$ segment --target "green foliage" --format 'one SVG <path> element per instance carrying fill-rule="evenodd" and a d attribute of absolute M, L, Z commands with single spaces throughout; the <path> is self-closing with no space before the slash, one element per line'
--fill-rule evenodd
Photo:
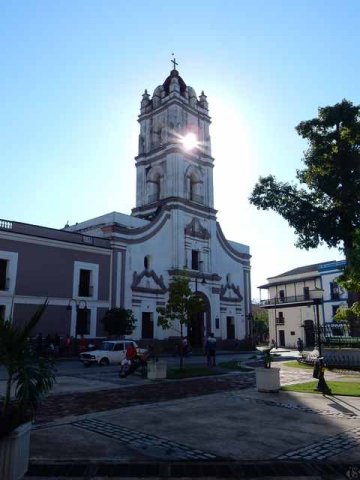
<path fill-rule="evenodd" d="M 319 109 L 318 117 L 308 121 L 301 122 L 296 128 L 298 134 L 308 141 L 309 147 L 303 159 L 306 168 L 297 171 L 296 178 L 304 188 L 288 183 L 279 182 L 271 175 L 261 178 L 254 188 L 249 201 L 259 209 L 272 210 L 281 215 L 298 234 L 297 246 L 304 249 L 314 248 L 324 241 L 329 247 L 343 246 L 346 256 L 352 250 L 355 231 L 360 227 L 360 106 L 356 106 L 344 99 L 341 103 Z"/>
<path fill-rule="evenodd" d="M 293 368 L 308 369 L 312 370 L 313 369 L 313 365 L 305 364 L 306 363 L 301 363 L 295 360 L 296 361 L 290 361 L 282 363 L 281 365 Z"/>
<path fill-rule="evenodd" d="M 359 319 L 360 319 L 360 302 L 354 302 L 349 308 L 347 307 L 342 306 L 337 310 L 335 316 L 334 314 L 334 319 L 338 322 L 346 322 L 351 325 L 355 321 Z"/>
<path fill-rule="evenodd" d="M 202 299 L 193 293 L 189 285 L 189 279 L 184 276 L 176 276 L 171 282 L 169 288 L 169 296 L 167 304 L 163 307 L 158 307 L 157 312 L 159 313 L 158 320 L 158 325 L 162 327 L 165 330 L 172 329 L 180 333 L 181 341 L 183 338 L 183 329 L 184 325 L 190 326 L 192 320 L 199 312 L 204 311 L 204 303 Z M 183 355 L 182 342 L 181 342 L 179 351 L 180 355 L 180 369 L 183 365 Z"/>
<path fill-rule="evenodd" d="M 47 306 L 47 301 L 39 308 L 24 327 L 16 327 L 11 320 L 0 319 L 0 362 L 4 367 L 7 373 L 5 395 L 2 401 L 2 408 L 0 416 L 0 437 L 8 433 L 22 423 L 33 417 L 37 408 L 44 397 L 51 389 L 55 380 L 55 370 L 53 361 L 38 355 L 32 348 L 30 334 L 39 321 Z M 15 391 L 15 399 L 11 394 L 13 387 Z"/>
<path fill-rule="evenodd" d="M 194 294 L 190 288 L 189 283 L 189 278 L 178 276 L 173 279 L 169 287 L 169 298 L 165 307 L 158 307 L 157 312 L 159 313 L 158 320 L 158 325 L 162 327 L 164 330 L 169 329 L 177 330 L 183 337 L 183 326 L 190 324 L 193 317 L 198 313 L 204 310 L 204 303 L 201 298 Z M 180 326 L 180 332 L 177 327 Z"/>
<path fill-rule="evenodd" d="M 115 335 L 120 336 L 133 334 L 132 333 L 135 327 L 136 321 L 135 317 L 133 315 L 132 310 L 128 309 L 120 308 L 114 308 L 107 311 L 101 322 L 104 326 L 104 330 L 110 335 Z"/>
<path fill-rule="evenodd" d="M 347 265 L 342 275 L 337 280 L 338 284 L 349 292 L 356 292 L 357 297 L 359 297 L 360 289 L 360 230 L 357 230 L 354 235 L 353 246 L 352 250 L 348 252 Z M 334 317 L 335 320 L 339 322 L 346 322 L 350 326 L 351 334 L 354 335 L 359 335 L 360 329 L 359 327 L 360 323 L 360 301 L 354 301 L 349 308 L 342 306 L 338 309 Z"/>
<path fill-rule="evenodd" d="M 268 312 L 258 307 L 253 307 L 253 333 L 255 338 L 261 342 L 265 340 L 268 336 L 269 332 L 269 325 Z"/>
<path fill-rule="evenodd" d="M 359 397 L 360 395 L 359 382 L 329 381 L 326 381 L 327 384 L 333 395 L 339 395 Z M 298 392 L 318 394 L 322 394 L 322 392 L 316 390 L 318 382 L 316 381 L 294 384 L 280 387 L 282 391 L 293 391 Z"/>
<path fill-rule="evenodd" d="M 353 246 L 352 250 L 348 254 L 348 263 L 342 275 L 337 279 L 337 283 L 343 288 L 348 291 L 356 292 L 360 292 L 360 230 L 357 230 L 354 235 Z"/>

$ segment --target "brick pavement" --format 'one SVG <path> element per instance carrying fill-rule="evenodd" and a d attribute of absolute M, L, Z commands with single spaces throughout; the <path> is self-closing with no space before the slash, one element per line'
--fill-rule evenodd
<path fill-rule="evenodd" d="M 134 384 L 126 387 L 121 386 L 104 390 L 95 390 L 87 392 L 77 392 L 52 395 L 48 397 L 41 407 L 37 416 L 36 423 L 42 423 L 72 415 L 80 415 L 98 412 L 141 404 L 152 403 L 188 397 L 206 395 L 211 393 L 255 387 L 255 372 L 232 373 L 211 377 L 207 377 L 170 381 L 161 381 L 138 385 Z M 294 369 L 281 366 L 281 385 L 289 384 L 313 380 L 311 370 Z M 340 379 L 341 375 L 332 373 L 328 373 L 326 378 L 335 380 Z M 113 383 L 119 383 L 115 379 Z M 219 369 L 219 373 L 224 371 Z"/>
<path fill-rule="evenodd" d="M 88 392 L 65 394 L 49 396 L 38 411 L 36 423 L 43 423 L 71 415 L 80 415 L 120 408 L 141 404 L 152 403 L 181 398 L 204 395 L 228 390 L 249 388 L 255 386 L 255 376 L 253 372 L 247 373 L 223 375 L 221 376 L 189 379 L 180 381 L 169 381 L 157 382 L 137 386 L 133 385 L 126 388 L 117 388 L 109 390 L 100 390 Z"/>
<path fill-rule="evenodd" d="M 117 453 L 109 464 L 102 463 L 101 458 L 89 463 L 79 459 L 75 462 L 70 462 L 72 457 L 49 465 L 45 457 L 39 462 L 33 460 L 27 478 L 50 475 L 55 479 L 62 475 L 66 478 L 94 478 L 93 475 L 116 476 L 120 474 L 138 478 L 140 463 L 143 477 L 158 475 L 163 478 L 197 477 L 223 476 L 229 478 L 249 478 L 294 475 L 311 478 L 348 478 L 354 468 L 360 479 L 360 465 L 353 461 L 359 458 L 354 453 L 359 444 L 360 433 L 357 414 L 339 411 L 317 396 L 310 402 L 296 401 L 288 394 L 283 394 L 282 402 L 278 396 L 258 396 L 254 389 L 255 383 L 254 372 L 183 380 L 146 383 L 140 385 L 120 386 L 114 389 L 50 396 L 40 411 L 34 430 L 34 435 L 38 431 L 38 442 L 52 438 L 52 432 L 68 432 L 71 438 L 72 430 L 84 431 L 95 435 L 99 445 L 108 445 L 100 439 L 107 437 Z M 265 410 L 265 416 L 260 416 L 257 425 L 270 430 L 267 440 L 275 445 L 274 458 L 249 464 L 248 461 L 240 461 L 241 455 L 248 457 L 241 449 L 248 447 L 250 437 L 241 445 L 242 437 L 237 437 L 236 427 L 233 432 L 239 446 L 239 457 L 233 453 L 233 459 L 224 461 L 227 457 L 221 449 L 214 449 L 211 443 L 201 443 L 201 428 L 197 430 L 200 441 L 190 441 L 185 430 L 179 429 L 182 435 L 170 435 L 168 422 L 182 414 L 184 418 L 197 418 L 208 414 L 203 410 L 223 412 L 218 424 L 219 434 L 229 440 L 229 431 L 233 426 L 233 418 L 242 425 L 241 432 L 248 431 L 249 425 L 254 426 L 253 421 L 247 424 L 248 411 L 247 403 L 252 410 L 252 419 Z M 289 423 L 294 419 L 285 412 L 292 410 L 301 417 L 298 435 L 289 439 L 285 446 L 278 441 L 282 434 L 286 436 L 294 429 Z M 284 369 L 281 373 L 282 384 L 305 380 L 312 372 L 296 372 Z M 80 415 L 89 413 L 96 414 L 87 418 L 66 419 L 66 426 L 44 423 L 70 415 Z M 143 409 L 153 411 L 161 408 L 162 428 L 156 415 L 145 415 L 148 420 L 148 427 L 144 428 L 143 417 L 137 416 Z M 130 463 L 120 455 L 122 443 L 134 454 L 138 453 L 138 462 Z M 131 420 L 117 419 L 117 408 L 133 406 Z M 251 429 L 252 441 L 258 447 L 262 444 L 263 430 Z M 276 429 L 276 439 L 271 433 L 271 419 L 278 425 L 276 418 L 281 419 L 282 428 Z M 217 392 L 221 394 L 207 399 L 198 397 Z M 153 459 L 146 463 L 145 453 Z M 177 400 L 166 405 L 158 402 Z M 48 437 L 41 437 L 41 432 L 47 432 Z M 187 411 L 183 413 L 182 404 L 186 405 Z M 304 415 L 312 415 L 312 419 L 305 419 Z M 182 425 L 182 419 L 173 422 Z M 316 428 L 316 435 L 313 435 L 313 424 Z M 242 405 L 231 407 L 234 402 Z M 57 451 L 58 444 L 51 447 Z M 138 409 L 135 405 L 145 405 Z M 332 419 L 327 423 L 325 417 Z M 103 412 L 99 417 L 96 412 Z M 152 420 L 156 420 L 156 427 Z"/>

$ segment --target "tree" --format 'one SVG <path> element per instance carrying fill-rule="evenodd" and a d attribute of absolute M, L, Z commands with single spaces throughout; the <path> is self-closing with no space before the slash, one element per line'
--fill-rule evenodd
<path fill-rule="evenodd" d="M 360 293 L 360 230 L 355 232 L 354 238 L 353 249 L 348 255 L 349 262 L 341 276 L 337 279 L 337 283 L 343 288 L 349 291 Z M 360 302 L 356 301 L 348 308 L 344 307 L 340 307 L 337 311 L 334 317 L 336 321 L 344 321 L 348 323 L 350 327 L 351 334 L 359 336 L 360 332 L 359 326 L 360 324 Z"/>
<path fill-rule="evenodd" d="M 319 109 L 318 117 L 311 120 L 301 122 L 296 128 L 299 135 L 308 141 L 310 147 L 305 151 L 303 160 L 305 168 L 296 172 L 296 179 L 306 188 L 300 188 L 296 185 L 277 181 L 274 176 L 261 177 L 255 186 L 249 201 L 259 209 L 275 211 L 285 218 L 298 236 L 296 246 L 307 249 L 314 248 L 323 243 L 331 247 L 337 247 L 343 250 L 349 266 L 351 261 L 351 253 L 354 248 L 355 233 L 360 227 L 360 106 L 356 106 L 344 99 L 341 103 Z"/>
<path fill-rule="evenodd" d="M 157 312 L 159 313 L 158 320 L 158 325 L 162 327 L 164 330 L 171 329 L 179 332 L 181 341 L 179 350 L 180 356 L 180 368 L 183 368 L 183 350 L 184 326 L 189 326 L 192 320 L 196 314 L 204 310 L 204 303 L 202 299 L 193 293 L 189 286 L 189 279 L 184 276 L 176 276 L 171 282 L 169 288 L 169 296 L 168 301 L 164 307 L 158 307 Z"/>
<path fill-rule="evenodd" d="M 133 315 L 132 310 L 128 310 L 123 308 L 113 308 L 108 310 L 105 315 L 101 321 L 104 327 L 104 330 L 110 335 L 122 336 L 125 335 L 130 335 L 133 331 L 135 327 L 136 321 L 135 317 Z"/>
<path fill-rule="evenodd" d="M 269 325 L 268 312 L 260 307 L 257 303 L 252 305 L 253 323 L 253 333 L 255 340 L 261 343 L 265 342 L 268 338 L 269 334 Z"/>
<path fill-rule="evenodd" d="M 22 326 L 16 326 L 11 319 L 6 320 L 0 317 L 0 363 L 6 372 L 5 393 L 1 403 L 0 418 L 0 438 L 34 417 L 36 411 L 45 396 L 51 389 L 55 380 L 55 369 L 53 361 L 38 354 L 32 347 L 30 337 L 33 330 L 40 320 L 48 304 L 47 299 L 36 311 L 30 320 Z"/>

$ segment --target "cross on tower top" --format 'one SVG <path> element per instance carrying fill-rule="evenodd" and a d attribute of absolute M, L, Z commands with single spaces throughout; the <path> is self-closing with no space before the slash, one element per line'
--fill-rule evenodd
<path fill-rule="evenodd" d="M 174 53 L 172 53 L 172 55 L 174 58 L 171 60 L 171 61 L 173 64 L 174 65 L 173 70 L 176 70 L 176 67 L 178 64 L 176 61 L 175 57 L 174 57 Z"/>

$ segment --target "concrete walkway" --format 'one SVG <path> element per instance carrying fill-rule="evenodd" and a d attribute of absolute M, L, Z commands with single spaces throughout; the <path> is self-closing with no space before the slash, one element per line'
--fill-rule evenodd
<path fill-rule="evenodd" d="M 284 464 L 292 475 L 321 478 L 323 473 L 320 467 L 334 469 L 332 478 L 341 466 L 344 475 L 349 468 L 360 468 L 357 464 L 360 458 L 360 398 L 325 396 L 291 392 L 272 394 L 258 393 L 255 388 L 254 373 L 250 372 L 179 381 L 151 382 L 138 379 L 142 383 L 103 389 L 100 385 L 93 385 L 93 391 L 51 396 L 41 411 L 32 433 L 31 452 L 31 467 L 27 478 L 35 478 L 36 473 L 57 472 L 56 478 L 67 469 L 66 479 L 75 465 L 78 473 L 87 469 L 87 478 L 100 478 L 101 471 L 114 478 L 117 471 L 126 477 L 126 466 L 144 465 L 143 479 L 152 471 L 155 478 L 170 478 L 176 465 L 182 466 L 174 478 L 191 471 L 185 465 L 201 465 L 204 472 L 211 464 L 219 479 L 230 475 L 220 468 L 239 468 L 247 478 L 269 477 L 268 472 L 279 472 Z M 312 379 L 312 371 L 282 366 L 281 381 L 283 385 Z M 165 477 L 157 468 L 169 468 Z M 245 465 L 257 465 L 257 472 L 253 471 Z M 85 478 L 73 471 L 73 478 Z M 318 467 L 306 471 L 314 462 Z M 282 480 L 287 471 L 281 471 Z M 205 478 L 212 478 L 208 471 Z M 340 374 L 328 374 L 336 378 Z"/>

